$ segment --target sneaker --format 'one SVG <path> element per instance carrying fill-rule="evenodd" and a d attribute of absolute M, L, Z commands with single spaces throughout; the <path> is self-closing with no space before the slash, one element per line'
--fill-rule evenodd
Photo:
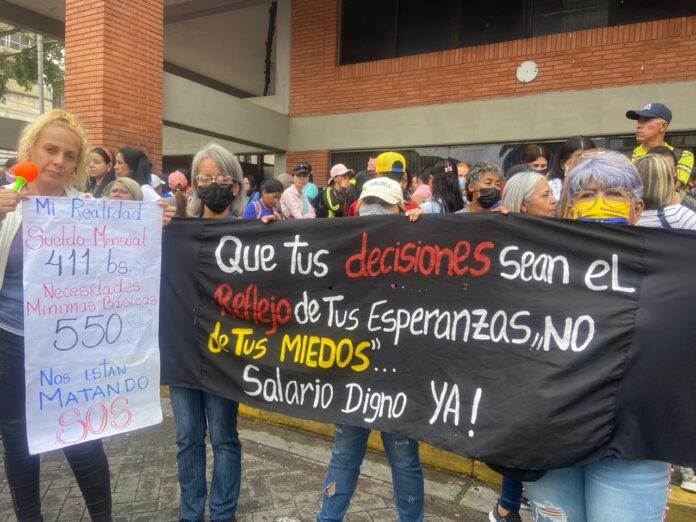
<path fill-rule="evenodd" d="M 497 502 L 493 510 L 489 514 L 489 522 L 523 522 L 519 514 L 520 513 L 512 513 L 512 512 L 505 516 L 501 516 L 498 512 L 498 508 L 499 504 Z"/>
<path fill-rule="evenodd" d="M 531 507 L 529 499 L 527 495 L 526 490 L 523 490 L 523 492 L 520 501 L 521 502 L 520 506 L 520 510 L 531 511 Z"/>
<path fill-rule="evenodd" d="M 671 475 L 670 482 L 671 484 L 680 485 L 682 480 L 681 469 L 680 467 L 676 466 L 672 466 L 671 469 Z"/>
<path fill-rule="evenodd" d="M 691 492 L 696 493 L 696 475 L 693 469 L 681 467 L 683 468 L 680 468 L 682 477 L 681 488 L 687 491 Z"/>

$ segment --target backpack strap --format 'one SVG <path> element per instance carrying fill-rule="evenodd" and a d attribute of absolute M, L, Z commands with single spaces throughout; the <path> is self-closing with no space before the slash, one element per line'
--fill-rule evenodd
<path fill-rule="evenodd" d="M 666 218 L 664 210 L 664 207 L 660 207 L 657 211 L 658 218 L 663 228 L 669 229 L 673 228 L 669 223 Z"/>
<path fill-rule="evenodd" d="M 674 154 L 676 158 L 677 164 L 680 161 L 683 154 L 683 150 L 679 148 L 675 147 L 672 147 L 672 151 Z"/>
<path fill-rule="evenodd" d="M 252 201 L 252 203 L 254 206 L 256 214 L 256 219 L 259 219 L 262 211 L 260 203 L 257 199 L 256 201 Z"/>

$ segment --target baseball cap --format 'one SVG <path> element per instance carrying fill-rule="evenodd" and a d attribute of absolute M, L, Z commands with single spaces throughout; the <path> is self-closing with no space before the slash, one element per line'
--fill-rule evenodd
<path fill-rule="evenodd" d="M 300 162 L 294 167 L 292 172 L 292 176 L 294 176 L 300 173 L 304 172 L 308 174 L 312 173 L 312 168 L 310 164 L 306 162 Z"/>
<path fill-rule="evenodd" d="M 157 175 L 155 174 L 151 174 L 150 177 L 150 185 L 154 188 L 156 188 L 160 186 L 160 185 L 164 185 L 164 181 Z"/>
<path fill-rule="evenodd" d="M 184 174 L 179 171 L 174 171 L 169 175 L 168 180 L 168 186 L 173 190 L 179 185 L 182 189 L 188 185 L 188 181 Z"/>
<path fill-rule="evenodd" d="M 375 197 L 389 204 L 396 204 L 403 209 L 404 207 L 403 193 L 399 183 L 391 179 L 384 177 L 379 177 L 367 181 L 363 186 L 360 198 L 361 201 L 368 197 Z"/>
<path fill-rule="evenodd" d="M 639 110 L 630 110 L 626 112 L 626 116 L 628 119 L 637 120 L 640 118 L 654 118 L 659 117 L 670 123 L 672 118 L 672 112 L 666 105 L 659 103 L 649 103 Z"/>
<path fill-rule="evenodd" d="M 403 155 L 395 152 L 386 152 L 378 155 L 376 162 L 376 172 L 380 173 L 397 172 L 404 172 L 406 169 L 406 161 Z"/>
<path fill-rule="evenodd" d="M 343 164 L 336 164 L 331 168 L 330 173 L 330 179 L 333 180 L 336 176 L 340 176 L 354 173 L 353 169 L 349 169 Z"/>

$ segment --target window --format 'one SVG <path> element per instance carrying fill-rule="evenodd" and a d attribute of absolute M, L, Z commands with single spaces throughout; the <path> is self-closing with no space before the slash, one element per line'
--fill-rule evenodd
<path fill-rule="evenodd" d="M 487 0 L 483 1 L 443 0 L 341 0 L 339 63 L 344 64 L 357 63 L 530 37 L 676 17 L 696 15 L 696 0 L 666 0 L 659 2 L 652 0 Z"/>
<path fill-rule="evenodd" d="M 407 170 L 412 175 L 418 174 L 423 168 L 432 166 L 442 159 L 450 159 L 456 162 L 463 161 L 472 164 L 479 161 L 490 161 L 500 166 L 504 171 L 520 162 L 521 154 L 524 148 L 531 143 L 543 144 L 551 153 L 552 159 L 549 165 L 554 166 L 561 146 L 565 140 L 561 139 L 543 141 L 531 141 L 507 143 L 467 145 L 451 145 L 424 147 L 404 150 L 400 149 L 392 149 L 404 155 L 407 163 Z M 331 154 L 331 164 L 342 163 L 358 172 L 366 169 L 367 162 L 370 157 L 376 157 L 385 150 L 376 150 L 366 151 L 336 151 Z M 619 151 L 629 156 L 636 146 L 635 135 L 621 135 L 619 136 L 593 136 L 592 139 L 597 147 L 606 148 Z M 688 132 L 668 133 L 667 142 L 676 147 L 696 152 L 696 134 Z"/>
<path fill-rule="evenodd" d="M 693 0 L 668 0 L 660 2 L 653 0 L 648 1 L 644 0 L 617 0 L 615 6 L 614 19 L 613 21 L 615 25 L 636 23 L 651 20 L 655 20 L 685 16 L 693 15 L 696 11 L 696 2 Z"/>
<path fill-rule="evenodd" d="M 13 49 L 19 51 L 21 51 L 26 48 L 34 46 L 34 40 L 30 38 L 19 33 L 13 33 L 15 34 L 7 35 L 3 36 L 1 40 L 0 39 L 0 44 L 7 48 Z"/>
<path fill-rule="evenodd" d="M 461 2 L 450 0 L 399 0 L 398 16 L 397 55 L 402 56 L 443 50 L 452 48 L 452 41 L 456 34 L 456 14 Z"/>
<path fill-rule="evenodd" d="M 463 47 L 517 39 L 524 37 L 526 33 L 525 1 L 516 0 L 487 0 L 489 1 L 468 4 L 464 7 L 460 20 L 459 47 Z"/>
<path fill-rule="evenodd" d="M 609 23 L 611 0 L 535 0 L 533 8 L 532 36 L 536 36 L 576 31 L 599 27 L 607 27 Z"/>
<path fill-rule="evenodd" d="M 397 0 L 381 0 L 377 2 L 370 0 L 344 0 L 342 4 L 340 61 L 345 64 L 377 60 L 394 57 L 396 53 L 396 29 L 397 25 L 396 12 L 398 4 Z"/>
<path fill-rule="evenodd" d="M 259 187 L 266 179 L 273 178 L 275 157 L 273 154 L 255 153 L 243 153 L 236 156 L 241 165 L 244 176 L 254 176 L 256 182 Z"/>

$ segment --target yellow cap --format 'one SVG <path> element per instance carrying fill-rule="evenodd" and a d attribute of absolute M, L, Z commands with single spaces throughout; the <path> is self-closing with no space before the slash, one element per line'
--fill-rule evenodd
<path fill-rule="evenodd" d="M 395 152 L 386 152 L 378 155 L 376 162 L 376 173 L 398 172 L 402 172 L 406 171 L 406 161 L 403 155 Z M 394 164 L 400 161 L 400 165 L 396 165 Z"/>

